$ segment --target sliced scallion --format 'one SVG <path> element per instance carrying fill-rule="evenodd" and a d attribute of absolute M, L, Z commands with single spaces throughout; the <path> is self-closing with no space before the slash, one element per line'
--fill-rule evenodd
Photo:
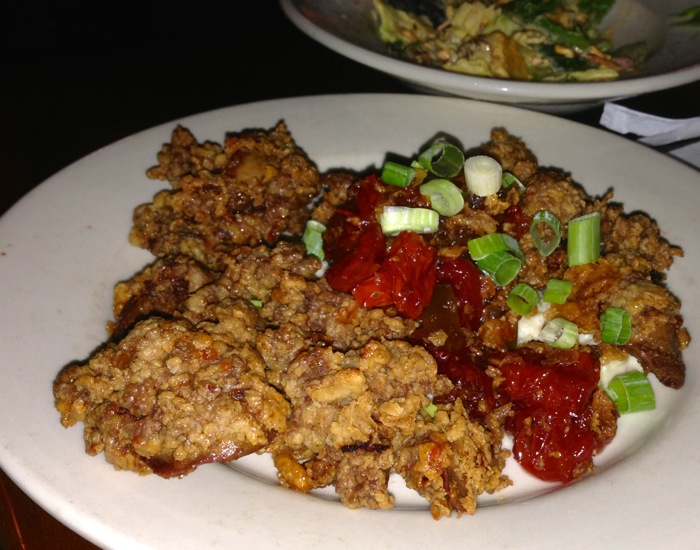
<path fill-rule="evenodd" d="M 465 161 L 464 166 L 465 179 L 467 186 L 471 192 L 479 196 L 487 196 L 496 193 L 500 190 L 502 183 L 502 166 L 494 159 L 485 155 L 477 155 L 469 158 Z"/>
<path fill-rule="evenodd" d="M 608 307 L 601 317 L 601 340 L 606 343 L 619 345 L 623 345 L 627 343 L 631 336 L 631 317 L 628 311 L 622 308 Z"/>
<path fill-rule="evenodd" d="M 423 208 L 418 208 L 399 206 L 385 206 L 379 217 L 380 225 L 384 234 L 391 235 L 395 235 L 403 231 L 412 231 L 416 233 L 433 233 L 437 231 L 439 224 L 439 214 L 434 210 Z"/>
<path fill-rule="evenodd" d="M 462 168 L 464 161 L 464 154 L 458 147 L 443 140 L 439 140 L 419 155 L 417 159 L 412 164 L 412 166 L 424 168 L 437 176 L 441 178 L 451 178 L 457 175 Z"/>
<path fill-rule="evenodd" d="M 503 172 L 502 177 L 502 187 L 507 189 L 511 187 L 511 185 L 516 185 L 518 189 L 521 194 L 526 191 L 526 186 L 521 182 L 522 181 L 510 172 Z"/>
<path fill-rule="evenodd" d="M 548 279 L 543 295 L 543 301 L 555 304 L 561 304 L 565 303 L 572 290 L 572 283 L 569 281 L 558 279 Z"/>
<path fill-rule="evenodd" d="M 389 185 L 404 188 L 408 187 L 414 180 L 416 175 L 415 171 L 412 167 L 389 161 L 384 164 L 380 177 L 383 182 Z"/>
<path fill-rule="evenodd" d="M 468 250 L 471 257 L 475 262 L 485 257 L 494 252 L 503 250 L 511 252 L 522 261 L 524 261 L 524 256 L 516 239 L 508 234 L 502 233 L 491 233 L 468 241 Z"/>
<path fill-rule="evenodd" d="M 532 312 L 538 301 L 539 296 L 536 290 L 526 283 L 518 282 L 510 292 L 507 298 L 507 304 L 514 312 L 520 315 L 525 316 Z"/>
<path fill-rule="evenodd" d="M 320 260 L 324 260 L 323 240 L 322 233 L 327 229 L 324 225 L 317 221 L 313 220 L 308 220 L 302 237 L 302 242 L 306 245 L 307 254 L 317 256 Z"/>
<path fill-rule="evenodd" d="M 422 407 L 422 411 L 426 414 L 432 418 L 434 418 L 435 414 L 437 410 L 437 406 L 433 403 L 431 402 L 430 404 L 424 407 Z"/>
<path fill-rule="evenodd" d="M 458 186 L 446 179 L 434 179 L 419 186 L 419 190 L 421 194 L 428 197 L 431 204 L 431 208 L 435 210 L 440 214 L 444 216 L 452 216 L 460 212 L 464 206 L 464 199 L 461 191 Z"/>
<path fill-rule="evenodd" d="M 600 232 L 601 214 L 598 212 L 594 212 L 570 220 L 568 227 L 567 245 L 568 265 L 573 266 L 596 262 L 600 255 Z"/>
<path fill-rule="evenodd" d="M 562 349 L 570 349 L 575 345 L 578 340 L 578 328 L 576 324 L 563 318 L 555 318 L 550 321 L 544 326 L 539 335 L 539 340 L 546 343 L 552 347 Z"/>
<path fill-rule="evenodd" d="M 642 372 L 634 371 L 615 376 L 609 383 L 606 389 L 606 393 L 616 405 L 619 413 L 624 414 L 647 410 L 653 410 L 655 407 L 655 397 L 653 389 L 647 377 Z"/>
<path fill-rule="evenodd" d="M 476 261 L 476 266 L 492 278 L 497 285 L 504 286 L 508 284 L 516 278 L 522 266 L 522 260 L 506 250 L 497 250 Z"/>
<path fill-rule="evenodd" d="M 538 212 L 533 216 L 530 228 L 530 234 L 536 247 L 542 256 L 549 256 L 557 247 L 561 240 L 561 224 L 559 220 L 555 215 L 548 211 L 543 210 Z M 542 225 L 546 226 L 542 231 Z"/>

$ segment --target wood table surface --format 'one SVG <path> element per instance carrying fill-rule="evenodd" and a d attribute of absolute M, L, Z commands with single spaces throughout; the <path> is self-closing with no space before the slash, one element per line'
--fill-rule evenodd
<path fill-rule="evenodd" d="M 311 40 L 290 23 L 273 0 L 247 3 L 245 9 L 232 2 L 228 8 L 204 4 L 144 2 L 135 7 L 117 3 L 97 12 L 91 4 L 75 2 L 42 2 L 30 0 L 5 10 L 5 25 L 0 35 L 3 57 L 0 66 L 0 171 L 3 178 L 0 215 L 34 187 L 59 170 L 102 147 L 141 130 L 185 116 L 222 107 L 267 99 L 322 94 L 376 92 L 389 93 L 416 93 L 401 82 L 333 52 Z M 48 515 L 10 480 L 11 472 L 0 472 L 0 549 L 81 550 L 97 548 Z M 624 104 L 664 116 L 681 117 L 700 115 L 700 82 L 627 100 Z M 596 127 L 602 109 L 598 107 L 566 117 Z"/>

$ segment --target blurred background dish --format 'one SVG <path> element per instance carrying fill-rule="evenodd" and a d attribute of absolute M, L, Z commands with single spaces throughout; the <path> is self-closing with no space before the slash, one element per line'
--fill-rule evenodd
<path fill-rule="evenodd" d="M 632 43 L 642 38 L 646 39 L 653 53 L 639 70 L 613 80 L 578 82 L 541 82 L 474 76 L 426 66 L 409 61 L 392 52 L 378 34 L 378 20 L 371 0 L 280 0 L 283 11 L 298 28 L 319 43 L 344 56 L 400 79 L 421 91 L 510 104 L 555 113 L 575 112 L 615 99 L 629 97 L 674 87 L 700 79 L 700 27 L 670 25 L 671 17 L 692 6 L 694 0 L 619 0 L 600 25 L 612 34 L 615 46 Z"/>

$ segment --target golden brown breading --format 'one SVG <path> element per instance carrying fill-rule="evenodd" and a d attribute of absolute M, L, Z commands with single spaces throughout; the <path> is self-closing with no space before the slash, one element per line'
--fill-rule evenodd
<path fill-rule="evenodd" d="M 214 269 L 222 269 L 222 255 L 239 245 L 273 244 L 284 234 L 300 235 L 310 214 L 307 204 L 322 191 L 318 171 L 301 149 L 297 147 L 284 124 L 280 123 L 271 131 L 249 131 L 240 135 L 227 137 L 222 153 L 217 146 L 196 145 L 194 139 L 185 135 L 185 130 L 180 129 L 173 135 L 173 143 L 159 155 L 160 168 L 149 171 L 151 177 L 168 178 L 174 189 L 159 191 L 152 202 L 136 207 L 130 242 L 159 256 L 187 255 Z"/>
<path fill-rule="evenodd" d="M 520 138 L 512 135 L 503 128 L 494 128 L 491 132 L 490 140 L 481 146 L 484 154 L 494 157 L 502 166 L 504 171 L 510 172 L 517 177 L 524 183 L 533 175 L 537 172 L 539 166 L 535 155 Z"/>
<path fill-rule="evenodd" d="M 454 404 L 439 406 L 432 421 L 421 422 L 408 440 L 401 445 L 394 468 L 406 480 L 407 486 L 415 490 L 431 503 L 431 513 L 435 519 L 451 515 L 454 510 L 458 515 L 476 513 L 478 495 L 485 493 L 493 493 L 510 485 L 510 480 L 502 473 L 509 451 L 502 449 L 501 444 L 504 434 L 498 415 L 504 414 L 505 410 L 499 411 L 487 417 L 483 424 L 471 420 L 459 399 Z"/>
<path fill-rule="evenodd" d="M 154 315 L 170 316 L 183 309 L 185 300 L 195 291 L 214 280 L 216 275 L 208 269 L 187 256 L 160 258 L 126 281 L 118 283 L 114 288 L 113 309 L 115 321 L 109 325 L 109 331 L 113 337 L 119 338 L 139 320 Z"/>
<path fill-rule="evenodd" d="M 285 429 L 289 408 L 284 396 L 266 382 L 265 364 L 255 349 L 243 342 L 233 346 L 230 341 L 233 336 L 245 337 L 245 331 L 228 326 L 226 342 L 215 330 L 216 325 L 194 327 L 185 320 L 173 321 L 153 317 L 139 323 L 117 344 L 109 344 L 86 363 L 68 367 L 60 373 L 54 384 L 54 393 L 62 424 L 67 427 L 83 421 L 86 450 L 92 456 L 104 451 L 105 458 L 117 468 L 132 470 L 142 474 L 154 472 L 163 477 L 183 476 L 204 463 L 230 461 L 259 450 Z M 238 307 L 246 310 L 251 307 L 242 302 Z"/>

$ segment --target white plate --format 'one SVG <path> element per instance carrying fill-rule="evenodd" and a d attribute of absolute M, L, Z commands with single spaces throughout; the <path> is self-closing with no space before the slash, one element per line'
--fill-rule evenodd
<path fill-rule="evenodd" d="M 390 54 L 377 35 L 375 22 L 372 17 L 372 0 L 281 0 L 281 5 L 288 18 L 302 31 L 321 44 L 353 60 L 401 79 L 422 90 L 494 102 L 516 104 L 550 112 L 569 112 L 583 109 L 610 99 L 628 97 L 674 87 L 700 79 L 700 29 L 668 28 L 662 48 L 650 58 L 639 76 L 604 82 L 558 83 L 528 82 L 471 76 L 419 65 Z M 661 23 L 666 25 L 666 15 L 677 13 L 690 6 L 697 4 L 697 0 L 635 0 L 649 5 L 662 16 Z M 644 27 L 648 34 L 656 34 L 653 23 L 641 14 L 635 28 Z M 630 36 L 634 28 L 623 28 L 622 34 Z M 641 10 L 632 10 L 633 14 L 646 13 Z"/>
<path fill-rule="evenodd" d="M 698 331 L 700 243 L 694 235 L 700 191 L 700 175 L 682 164 L 620 137 L 535 112 L 453 98 L 409 95 L 336 95 L 279 100 L 234 107 L 179 120 L 142 132 L 98 151 L 56 174 L 14 206 L 0 221 L 0 335 L 0 370 L 0 465 L 16 483 L 52 515 L 102 547 L 195 549 L 244 547 L 301 549 L 452 548 L 467 541 L 475 548 L 541 548 L 552 545 L 572 548 L 621 544 L 635 548 L 656 548 L 672 540 L 682 547 L 695 539 L 695 519 L 700 513 L 700 477 L 696 470 L 700 447 L 696 432 L 700 416 L 697 368 L 700 363 L 697 344 L 687 350 L 688 375 L 685 387 L 677 391 L 659 389 L 659 410 L 623 418 L 619 438 L 601 455 L 602 472 L 580 483 L 521 502 L 484 506 L 475 515 L 434 521 L 427 510 L 403 509 L 388 511 L 350 510 L 325 496 L 300 495 L 254 477 L 266 467 L 254 457 L 240 464 L 254 476 L 244 475 L 219 464 L 204 466 L 180 481 L 116 471 L 101 457 L 90 457 L 83 452 L 82 427 L 61 428 L 50 390 L 56 372 L 70 361 L 86 358 L 105 337 L 103 328 L 110 315 L 112 284 L 138 271 L 152 257 L 127 243 L 133 207 L 150 199 L 164 184 L 146 180 L 145 172 L 177 123 L 189 127 L 200 140 L 222 141 L 225 133 L 251 127 L 270 128 L 283 118 L 297 141 L 322 169 L 378 166 L 387 151 L 410 156 L 438 132 L 446 132 L 470 147 L 486 141 L 493 126 L 504 126 L 527 141 L 543 165 L 562 166 L 595 195 L 612 188 L 628 210 L 649 209 L 671 242 L 684 246 L 686 254 L 671 270 L 669 284 L 681 297 L 690 333 Z M 520 491 L 510 498 L 522 499 L 542 487 L 522 482 L 524 476 L 511 464 Z"/>

